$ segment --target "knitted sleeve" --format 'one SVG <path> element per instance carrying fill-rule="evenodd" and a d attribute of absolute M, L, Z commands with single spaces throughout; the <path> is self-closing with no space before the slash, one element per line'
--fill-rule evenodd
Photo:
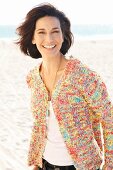
<path fill-rule="evenodd" d="M 33 79 L 32 72 L 31 70 L 27 75 L 26 77 L 26 81 L 29 89 L 30 88 L 31 88 L 33 83 Z"/>
<path fill-rule="evenodd" d="M 93 111 L 92 119 L 93 121 L 94 127 L 96 127 L 95 124 L 98 124 L 99 120 L 102 125 L 104 142 L 104 148 L 105 162 L 104 169 L 107 170 L 113 170 L 113 105 L 112 105 L 108 95 L 107 89 L 105 84 L 100 77 L 96 73 L 89 70 L 85 70 L 87 71 L 84 71 L 84 75 L 81 79 L 82 83 L 83 84 L 82 89 L 84 93 L 85 98 L 87 101 L 90 107 Z M 98 128 L 96 131 L 95 129 L 95 135 L 98 141 L 99 136 L 98 132 Z"/>

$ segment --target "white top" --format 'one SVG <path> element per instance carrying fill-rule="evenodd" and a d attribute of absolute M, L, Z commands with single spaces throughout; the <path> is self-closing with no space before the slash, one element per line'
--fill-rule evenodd
<path fill-rule="evenodd" d="M 65 166 L 70 165 L 74 165 L 74 164 L 68 152 L 62 136 L 60 132 L 57 120 L 54 113 L 51 101 L 49 101 L 49 105 L 50 113 L 47 118 L 47 130 L 48 128 L 47 135 L 47 142 L 45 148 L 45 150 L 43 154 L 43 158 L 48 162 L 54 165 Z"/>

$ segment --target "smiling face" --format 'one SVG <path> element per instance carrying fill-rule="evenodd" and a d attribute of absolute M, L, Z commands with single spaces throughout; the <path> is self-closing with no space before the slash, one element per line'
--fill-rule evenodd
<path fill-rule="evenodd" d="M 43 58 L 44 57 L 51 56 L 56 56 L 60 54 L 60 50 L 63 42 L 63 36 L 60 24 L 60 21 L 55 17 L 50 16 L 46 16 L 44 17 L 43 17 L 38 20 L 37 20 L 35 29 L 34 34 L 32 41 L 33 44 L 36 44 L 37 48 L 41 54 Z"/>

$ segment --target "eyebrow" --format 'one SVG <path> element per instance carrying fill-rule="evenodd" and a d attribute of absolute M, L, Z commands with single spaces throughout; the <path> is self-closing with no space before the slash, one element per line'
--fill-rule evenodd
<path fill-rule="evenodd" d="M 44 31 L 46 29 L 44 28 L 38 28 L 40 29 L 36 29 L 36 31 Z M 53 27 L 55 28 L 52 28 L 52 30 L 59 30 L 61 28 L 57 27 Z"/>

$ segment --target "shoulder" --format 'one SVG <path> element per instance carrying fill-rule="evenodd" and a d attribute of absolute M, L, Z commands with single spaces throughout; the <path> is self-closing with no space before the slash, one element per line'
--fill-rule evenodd
<path fill-rule="evenodd" d="M 94 76 L 98 76 L 98 73 L 94 70 L 92 69 L 87 65 L 78 59 L 76 58 L 71 59 L 71 62 L 72 60 L 71 64 L 73 68 L 73 72 L 76 74 L 82 75 L 85 76 L 92 76 L 90 77 Z"/>
<path fill-rule="evenodd" d="M 29 71 L 26 77 L 26 81 L 28 85 L 28 87 L 31 87 L 33 83 L 36 79 L 36 78 L 39 74 L 39 70 L 41 62 L 39 62 L 36 66 Z"/>
<path fill-rule="evenodd" d="M 106 91 L 106 86 L 101 76 L 95 71 L 91 69 L 86 65 L 81 62 L 80 60 L 76 59 L 74 59 L 73 62 L 72 61 L 74 67 L 73 68 L 71 76 L 71 80 L 72 82 L 75 86 L 77 88 L 86 93 L 87 91 L 88 93 L 92 91 L 93 92 L 95 88 L 96 91 L 96 89 L 101 92 L 102 90 Z"/>
<path fill-rule="evenodd" d="M 86 84 L 90 84 L 88 83 L 102 81 L 101 77 L 100 76 L 96 71 L 92 69 L 87 65 L 83 63 L 83 62 L 78 59 L 74 58 L 74 60 L 73 58 L 71 64 L 70 64 L 72 69 L 71 72 L 72 74 L 71 75 L 74 82 L 78 82 L 79 86 L 81 83 L 81 85 L 85 83 Z"/>

